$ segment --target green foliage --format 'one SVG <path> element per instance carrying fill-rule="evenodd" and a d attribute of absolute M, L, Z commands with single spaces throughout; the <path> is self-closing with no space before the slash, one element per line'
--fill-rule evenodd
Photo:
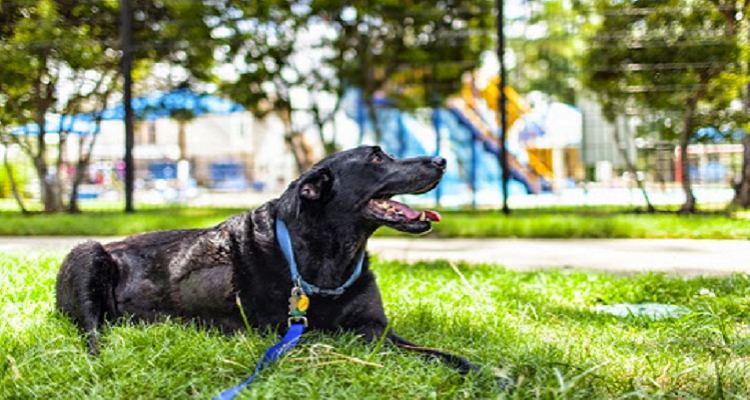
<path fill-rule="evenodd" d="M 517 59 L 517 64 L 511 71 L 512 86 L 521 93 L 528 93 L 532 91 L 539 91 L 549 95 L 558 101 L 575 104 L 576 96 L 580 86 L 579 69 L 577 65 L 582 44 L 582 36 L 588 21 L 575 6 L 576 3 L 562 0 L 548 0 L 531 3 L 529 19 L 525 21 L 524 29 L 518 37 L 508 37 L 509 45 Z M 535 32 L 534 36 L 529 37 L 526 32 Z M 539 36 L 539 30 L 545 33 Z"/>
<path fill-rule="evenodd" d="M 93 1 L 82 3 L 63 3 L 47 0 L 7 2 L 1 3 L 0 22 L 0 62 L 3 66 L 3 72 L 0 76 L 0 88 L 6 97 L 0 104 L 4 116 L 14 116 L 12 122 L 24 123 L 38 120 L 41 114 L 53 111 L 81 112 L 82 104 L 71 104 L 73 109 L 66 110 L 67 103 L 57 104 L 59 94 L 57 90 L 58 83 L 79 78 L 75 75 L 82 71 L 94 71 L 104 75 L 118 66 L 119 58 L 115 51 L 107 51 L 117 37 L 117 2 L 105 1 Z M 72 97 L 93 91 L 80 88 L 81 93 L 74 92 Z"/>
<path fill-rule="evenodd" d="M 111 105 L 111 95 L 119 86 L 121 56 L 119 2 L 108 0 L 69 2 L 49 0 L 0 1 L 0 63 L 3 67 L 0 76 L 0 142 L 18 144 L 29 159 L 33 160 L 40 181 L 45 210 L 49 212 L 61 211 L 65 204 L 61 194 L 72 190 L 63 187 L 58 178 L 48 181 L 48 167 L 62 162 L 60 152 L 51 156 L 45 134 L 47 116 L 52 113 L 67 115 L 98 112 Z M 187 76 L 186 81 L 210 81 L 214 48 L 223 43 L 211 37 L 213 27 L 209 25 L 209 18 L 218 13 L 214 5 L 202 2 L 168 0 L 162 2 L 134 1 L 133 29 L 135 46 L 133 54 L 137 64 L 136 74 L 159 62 L 182 67 Z M 43 133 L 33 137 L 8 134 L 10 127 L 35 122 Z M 57 141 L 62 148 L 71 133 L 62 128 Z M 79 160 L 86 160 L 89 154 L 78 154 Z"/>
<path fill-rule="evenodd" d="M 716 398 L 748 398 L 749 375 L 746 357 L 750 347 L 747 337 L 750 283 L 748 276 L 686 279 L 656 275 L 619 276 L 558 271 L 525 273 L 509 272 L 496 265 L 452 265 L 442 262 L 410 264 L 375 262 L 374 267 L 383 295 L 384 305 L 396 332 L 420 344 L 461 354 L 481 364 L 488 375 L 498 368 L 518 379 L 519 385 L 509 398 Z M 22 257 L 0 253 L 0 380 L 0 398 L 159 398 L 211 397 L 247 378 L 266 348 L 276 343 L 280 336 L 258 332 L 228 336 L 174 321 L 148 325 L 128 323 L 104 328 L 101 355 L 95 358 L 85 353 L 84 342 L 73 325 L 54 311 L 54 282 L 61 255 Z M 242 398 L 495 398 L 503 396 L 487 377 L 474 376 L 463 379 L 442 364 L 387 346 L 365 345 L 350 333 L 328 334 L 306 333 L 298 347 L 241 393 Z M 693 312 L 680 318 L 656 321 L 636 316 L 618 318 L 592 311 L 597 304 L 657 302 L 685 306 Z"/>
<path fill-rule="evenodd" d="M 237 79 L 220 79 L 221 91 L 257 115 L 262 116 L 269 112 L 290 111 L 291 101 L 289 92 L 292 86 L 298 84 L 301 77 L 293 67 L 291 58 L 295 49 L 295 42 L 300 36 L 305 16 L 292 9 L 297 1 L 287 0 L 274 0 L 265 2 L 236 2 L 232 9 L 233 13 L 221 16 L 221 23 L 227 30 L 228 51 L 224 53 L 224 62 L 237 62 Z"/>
<path fill-rule="evenodd" d="M 225 81 L 222 90 L 239 102 L 258 113 L 280 110 L 287 114 L 293 106 L 289 91 L 297 85 L 314 93 L 342 94 L 346 88 L 361 88 L 368 96 L 383 89 L 403 107 L 431 104 L 460 89 L 460 75 L 478 66 L 480 53 L 490 47 L 493 21 L 492 12 L 493 3 L 489 0 L 476 1 L 454 0 L 436 3 L 426 0 L 404 3 L 387 0 L 343 2 L 323 0 L 305 1 L 277 0 L 270 2 L 247 2 L 236 6 L 241 16 L 222 21 L 229 27 L 231 48 L 225 60 L 242 59 L 244 66 L 236 80 Z"/>
<path fill-rule="evenodd" d="M 722 2 L 707 0 L 691 1 L 688 5 L 678 0 L 640 0 L 633 2 L 623 2 L 615 0 L 594 0 L 594 7 L 601 20 L 592 36 L 583 63 L 586 70 L 591 71 L 584 80 L 584 85 L 596 93 L 605 116 L 612 122 L 617 116 L 631 114 L 636 110 L 642 115 L 646 126 L 658 126 L 651 132 L 664 135 L 654 140 L 679 138 L 681 154 L 686 154 L 689 142 L 698 130 L 709 123 L 719 129 L 735 128 L 747 122 L 746 111 L 734 112 L 729 106 L 732 101 L 741 98 L 743 86 L 747 83 L 747 5 L 739 2 Z M 690 170 L 687 157 L 680 157 L 681 182 L 686 198 L 680 212 L 694 212 L 696 200 L 691 187 Z"/>
<path fill-rule="evenodd" d="M 490 49 L 494 30 L 493 1 L 487 0 L 477 1 L 455 0 L 436 2 L 428 0 L 401 2 L 391 0 L 342 2 L 325 0 L 312 1 L 312 12 L 325 19 L 338 34 L 327 42 L 336 51 L 327 61 L 332 66 L 343 85 L 361 89 L 366 99 L 378 91 L 385 91 L 401 109 L 436 104 L 460 89 L 462 74 L 478 67 L 481 53 Z"/>
<path fill-rule="evenodd" d="M 719 117 L 715 110 L 728 110 L 730 101 L 741 97 L 741 89 L 748 79 L 743 69 L 747 54 L 743 54 L 744 38 L 740 36 L 747 17 L 731 1 L 719 7 L 716 2 L 704 0 L 691 2 L 689 6 L 677 0 L 642 0 L 635 3 L 604 0 L 594 2 L 597 14 L 603 17 L 591 37 L 583 65 L 584 69 L 591 72 L 584 81 L 585 85 L 597 94 L 606 115 L 612 120 L 619 113 L 625 112 L 627 107 L 643 108 L 653 112 L 670 112 L 676 126 L 680 124 L 689 98 L 697 98 L 700 102 L 697 111 Z M 732 120 L 726 112 L 724 118 L 713 121 L 718 126 Z"/>
<path fill-rule="evenodd" d="M 406 3 L 387 0 L 346 2 L 323 0 L 304 1 L 294 0 L 274 0 L 261 2 L 231 2 L 232 7 L 217 19 L 228 44 L 219 55 L 222 63 L 234 65 L 236 74 L 220 77 L 219 90 L 258 116 L 274 113 L 281 117 L 285 125 L 285 137 L 300 170 L 307 170 L 315 161 L 303 142 L 300 114 L 305 112 L 316 128 L 325 152 L 330 153 L 336 150 L 335 134 L 323 134 L 325 124 L 333 119 L 346 89 L 360 88 L 372 111 L 372 98 L 375 93 L 385 93 L 400 108 L 436 105 L 460 88 L 461 76 L 478 65 L 481 52 L 489 48 L 493 24 L 492 1 L 451 0 L 438 2 L 421 0 Z"/>

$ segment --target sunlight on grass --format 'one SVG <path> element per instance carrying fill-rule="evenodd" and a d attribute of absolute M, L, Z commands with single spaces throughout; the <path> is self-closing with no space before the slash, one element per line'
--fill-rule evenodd
<path fill-rule="evenodd" d="M 622 398 L 627 397 L 748 398 L 750 383 L 750 277 L 737 275 L 726 278 L 698 278 L 687 280 L 659 275 L 618 276 L 560 271 L 525 273 L 510 272 L 496 266 L 438 262 L 410 264 L 375 262 L 374 266 L 392 325 L 399 334 L 420 344 L 460 354 L 480 363 L 490 375 L 494 369 L 505 370 L 520 382 L 510 398 Z M 88 356 L 74 326 L 54 312 L 54 281 L 60 255 L 20 257 L 0 254 L 0 398 L 158 398 L 210 397 L 248 377 L 264 350 L 280 338 L 274 334 L 246 334 L 229 336 L 170 321 L 151 325 L 126 323 L 105 329 L 100 357 Z M 307 333 L 298 348 L 241 394 L 245 398 L 494 398 L 502 395 L 487 377 L 474 376 L 463 378 L 441 364 L 385 346 L 378 349 L 348 333 L 334 334 Z M 622 318 L 594 312 L 596 305 L 647 302 L 686 306 L 692 312 L 680 318 L 657 320 L 634 316 Z"/>

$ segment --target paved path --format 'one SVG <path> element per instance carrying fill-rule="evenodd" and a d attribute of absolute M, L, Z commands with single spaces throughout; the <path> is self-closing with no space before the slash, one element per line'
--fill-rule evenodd
<path fill-rule="evenodd" d="M 647 272 L 664 272 L 689 276 L 702 275 L 726 275 L 732 273 L 750 273 L 750 241 L 689 240 L 679 239 L 647 240 L 638 239 L 598 240 L 541 240 L 487 239 L 378 239 L 370 240 L 369 251 L 383 259 L 409 261 L 442 259 L 483 263 L 495 263 L 514 270 L 531 270 L 549 268 L 568 268 L 626 273 Z M 0 237 L 0 251 L 25 253 L 34 252 L 64 252 L 87 238 L 71 237 L 61 238 L 39 237 L 28 238 Z M 100 238 L 106 242 L 117 238 Z"/>
<path fill-rule="evenodd" d="M 447 240 L 425 239 L 381 239 L 371 241 L 369 248 L 371 252 L 387 259 L 399 259 L 409 261 L 444 259 L 499 264 L 514 270 L 531 270 L 549 268 L 568 268 L 626 273 L 643 272 L 662 272 L 686 275 L 725 275 L 733 273 L 750 273 L 750 241 L 689 240 L 683 239 L 646 240 L 642 239 L 584 240 L 558 240 L 540 239 L 532 240 L 496 239 L 459 239 Z"/>

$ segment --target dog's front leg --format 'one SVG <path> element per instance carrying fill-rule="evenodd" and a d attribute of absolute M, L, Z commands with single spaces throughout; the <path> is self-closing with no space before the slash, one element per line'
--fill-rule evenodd
<path fill-rule="evenodd" d="M 352 329 L 367 341 L 371 342 L 378 341 L 385 335 L 387 341 L 400 348 L 420 353 L 426 357 L 435 358 L 454 368 L 460 373 L 465 375 L 471 372 L 479 372 L 480 368 L 463 357 L 420 346 L 396 335 L 388 326 L 388 320 L 384 311 L 379 291 L 370 275 L 365 277 L 371 279 L 371 285 L 365 287 L 357 297 L 346 301 L 347 305 L 342 317 L 338 321 L 338 326 L 345 329 Z"/>
<path fill-rule="evenodd" d="M 418 352 L 427 357 L 440 359 L 444 363 L 456 369 L 460 374 L 465 375 L 472 373 L 479 375 L 483 373 L 480 367 L 463 357 L 428 348 L 422 347 L 404 339 L 394 333 L 390 329 L 386 338 L 397 347 L 412 351 Z M 512 393 L 515 388 L 516 384 L 515 380 L 503 374 L 496 373 L 493 378 L 496 386 L 500 391 L 507 393 Z"/>
<path fill-rule="evenodd" d="M 402 349 L 416 352 L 427 358 L 435 358 L 441 361 L 445 364 L 453 368 L 462 375 L 476 374 L 483 378 L 491 378 L 494 382 L 494 387 L 502 392 L 511 393 L 514 391 L 516 384 L 515 380 L 501 373 L 495 373 L 494 376 L 488 375 L 476 364 L 463 357 L 434 349 L 420 346 L 397 335 L 389 328 L 387 333 L 384 325 L 377 324 L 373 324 L 356 330 L 362 335 L 365 340 L 372 341 L 377 341 L 385 335 L 386 341 Z"/>

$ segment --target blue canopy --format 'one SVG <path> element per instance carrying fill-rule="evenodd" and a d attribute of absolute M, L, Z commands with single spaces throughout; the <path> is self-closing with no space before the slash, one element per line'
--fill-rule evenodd
<path fill-rule="evenodd" d="M 226 114 L 245 111 L 242 106 L 229 100 L 217 96 L 197 94 L 189 89 L 178 89 L 167 93 L 161 92 L 153 92 L 145 96 L 133 99 L 132 104 L 136 119 L 152 121 L 162 118 L 170 118 L 175 111 L 186 110 L 191 112 L 194 117 L 206 114 Z M 45 132 L 56 134 L 62 131 L 80 135 L 97 134 L 98 130 L 94 113 L 70 115 L 51 114 L 46 117 Z M 125 115 L 123 103 L 121 103 L 113 107 L 105 109 L 101 113 L 102 120 L 123 120 Z M 18 135 L 39 135 L 39 127 L 37 123 L 31 123 L 11 129 L 12 133 Z"/>
<path fill-rule="evenodd" d="M 153 92 L 145 96 L 133 99 L 132 106 L 137 119 L 152 121 L 158 119 L 171 117 L 172 112 L 182 110 L 190 110 L 195 117 L 205 114 L 226 114 L 245 111 L 242 106 L 229 100 L 217 96 L 197 94 L 189 89 L 178 89 L 167 93 L 161 92 Z M 119 104 L 114 107 L 106 109 L 102 112 L 102 119 L 107 120 L 123 120 L 125 115 L 123 104 Z"/>
<path fill-rule="evenodd" d="M 97 128 L 93 114 L 78 114 L 73 116 L 56 114 L 48 114 L 45 119 L 45 133 L 57 134 L 62 131 L 81 135 L 85 135 L 98 133 Z M 39 124 L 34 122 L 28 124 L 12 128 L 11 132 L 16 135 L 37 135 L 40 133 Z"/>
<path fill-rule="evenodd" d="M 746 133 L 742 128 L 738 128 L 728 129 L 723 132 L 714 127 L 704 127 L 697 130 L 696 134 L 691 138 L 690 143 L 705 143 L 720 144 L 728 142 L 740 142 Z"/>

